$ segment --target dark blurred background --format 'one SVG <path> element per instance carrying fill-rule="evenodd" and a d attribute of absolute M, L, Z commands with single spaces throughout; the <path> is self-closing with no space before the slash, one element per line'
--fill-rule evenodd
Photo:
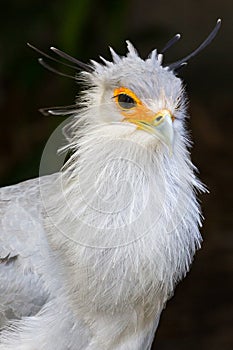
<path fill-rule="evenodd" d="M 1 185 L 9 185 L 38 175 L 41 153 L 50 134 L 63 119 L 59 117 L 44 117 L 38 112 L 38 108 L 47 106 L 72 104 L 80 88 L 74 81 L 54 75 L 41 67 L 35 59 L 39 56 L 26 46 L 27 41 L 46 51 L 52 44 L 85 62 L 90 58 L 98 59 L 99 54 L 109 59 L 108 44 L 121 54 L 125 53 L 125 39 L 130 39 L 144 58 L 154 48 L 162 48 L 166 41 L 178 32 L 183 34 L 182 40 L 169 51 L 165 58 L 167 63 L 180 58 L 191 51 L 207 36 L 219 17 L 223 20 L 222 28 L 213 43 L 189 63 L 182 73 L 182 77 L 186 85 L 191 102 L 189 110 L 191 117 L 189 124 L 194 142 L 192 158 L 200 171 L 200 177 L 210 190 L 210 194 L 200 196 L 206 221 L 202 230 L 204 240 L 202 249 L 197 255 L 188 277 L 177 287 L 174 298 L 169 303 L 163 314 L 154 345 L 157 350 L 194 349 L 228 350 L 233 349 L 233 285 L 232 281 L 233 263 L 233 244 L 231 199 L 232 171 L 232 89 L 233 73 L 232 60 L 233 50 L 232 39 L 233 29 L 232 24 L 233 2 L 226 0 L 191 0 L 187 1 L 119 0 L 115 1 L 101 0 L 68 0 L 64 1 L 22 0 L 2 0 L 0 19 L 0 106 L 1 110 L 0 165 Z"/>

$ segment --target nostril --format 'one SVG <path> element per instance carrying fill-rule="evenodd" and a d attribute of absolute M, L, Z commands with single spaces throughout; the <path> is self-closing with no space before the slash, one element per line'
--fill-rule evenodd
<path fill-rule="evenodd" d="M 162 114 L 161 116 L 160 114 L 155 120 L 158 122 L 163 118 Z"/>

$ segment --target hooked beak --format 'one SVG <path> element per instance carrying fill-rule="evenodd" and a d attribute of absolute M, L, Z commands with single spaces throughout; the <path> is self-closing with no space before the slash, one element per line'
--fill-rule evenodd
<path fill-rule="evenodd" d="M 173 139 L 174 135 L 173 126 L 173 122 L 174 118 L 169 110 L 165 109 L 161 109 L 158 113 L 154 114 L 148 110 L 140 111 L 137 116 L 132 117 L 134 118 L 127 118 L 127 122 L 128 121 L 137 125 L 138 129 L 144 130 L 154 135 L 167 145 L 170 151 L 172 151 L 173 145 Z"/>

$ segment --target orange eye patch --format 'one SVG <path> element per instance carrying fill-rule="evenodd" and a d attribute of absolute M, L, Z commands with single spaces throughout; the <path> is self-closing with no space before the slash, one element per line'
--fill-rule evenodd
<path fill-rule="evenodd" d="M 129 89 L 127 88 L 121 87 L 114 90 L 114 98 L 119 107 L 124 110 L 128 110 L 133 108 L 139 105 L 142 105 L 142 103 L 138 97 Z"/>

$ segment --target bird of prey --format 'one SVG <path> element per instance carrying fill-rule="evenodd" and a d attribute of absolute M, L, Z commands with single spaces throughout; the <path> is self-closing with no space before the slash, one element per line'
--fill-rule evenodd
<path fill-rule="evenodd" d="M 221 26 L 218 19 L 216 26 L 204 42 L 191 54 L 171 64 L 163 64 L 163 54 L 180 38 L 179 34 L 175 35 L 159 53 L 155 49 L 144 61 L 139 55 L 133 45 L 127 40 L 128 53 L 122 58 L 111 49 L 112 61 L 108 61 L 101 57 L 102 63 L 91 61 L 88 65 L 53 47 L 52 52 L 63 59 L 61 63 L 82 71 L 75 78 L 82 82 L 85 88 L 76 104 L 65 108 L 48 108 L 44 113 L 73 115 L 67 131 L 67 146 L 62 148 L 72 150 L 71 156 L 59 172 L 0 189 L 0 350 L 150 350 L 162 309 L 172 295 L 176 284 L 186 275 L 195 252 L 201 243 L 200 227 L 202 217 L 196 193 L 206 189 L 195 175 L 196 169 L 190 159 L 190 140 L 185 127 L 187 102 L 182 82 L 177 71 L 212 41 Z M 40 63 L 51 70 L 56 71 L 43 58 Z M 60 61 L 54 57 L 36 49 L 48 59 Z"/>

